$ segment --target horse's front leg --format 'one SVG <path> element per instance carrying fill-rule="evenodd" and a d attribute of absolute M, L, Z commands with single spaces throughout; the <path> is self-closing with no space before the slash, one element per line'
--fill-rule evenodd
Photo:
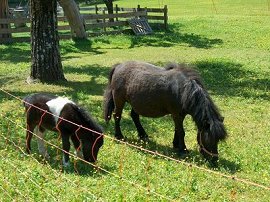
<path fill-rule="evenodd" d="M 63 166 L 65 167 L 69 166 L 69 154 L 70 148 L 69 135 L 64 133 L 61 134 L 62 138 L 62 146 L 64 151 L 63 152 Z"/>
<path fill-rule="evenodd" d="M 141 124 L 140 120 L 139 119 L 139 115 L 135 112 L 133 108 L 132 108 L 131 112 L 131 116 L 134 123 L 138 132 L 138 134 L 140 138 L 140 139 L 144 140 L 148 140 L 148 136 L 145 131 Z"/>
<path fill-rule="evenodd" d="M 50 157 L 47 151 L 44 140 L 45 134 L 45 129 L 41 127 L 38 127 L 37 129 L 37 133 L 38 139 L 37 137 L 38 147 L 39 152 L 45 159 L 49 159 Z"/>
<path fill-rule="evenodd" d="M 174 148 L 178 149 L 180 155 L 184 155 L 188 153 L 188 151 L 186 147 L 184 139 L 185 135 L 185 132 L 183 126 L 183 121 L 185 117 L 186 116 L 183 116 L 173 115 L 173 119 L 175 124 L 175 131 L 173 143 Z"/>
<path fill-rule="evenodd" d="M 81 158 L 82 159 L 83 159 L 83 155 L 81 145 L 81 143 L 77 136 L 78 135 L 72 135 L 71 138 L 72 141 L 75 149 L 76 149 L 76 153 L 77 157 Z"/>

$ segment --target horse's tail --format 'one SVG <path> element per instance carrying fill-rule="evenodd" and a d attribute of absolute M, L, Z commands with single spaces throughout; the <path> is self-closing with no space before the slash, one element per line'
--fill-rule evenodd
<path fill-rule="evenodd" d="M 33 95 L 29 95 L 25 96 L 22 100 L 23 103 L 22 103 L 25 108 L 27 109 L 31 106 L 28 104 L 31 104 L 32 96 Z"/>
<path fill-rule="evenodd" d="M 104 95 L 103 107 L 104 109 L 104 118 L 106 122 L 109 122 L 115 106 L 112 93 L 111 85 L 112 77 L 116 67 L 119 64 L 115 64 L 110 72 L 109 77 L 109 81 L 106 89 Z"/>

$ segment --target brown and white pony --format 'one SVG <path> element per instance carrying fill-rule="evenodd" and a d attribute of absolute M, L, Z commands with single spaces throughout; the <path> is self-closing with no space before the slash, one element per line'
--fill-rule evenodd
<path fill-rule="evenodd" d="M 27 96 L 23 99 L 26 112 L 26 120 L 28 129 L 26 133 L 26 150 L 29 154 L 31 150 L 31 141 L 34 129 L 37 128 L 38 142 L 38 148 L 41 155 L 46 158 L 50 158 L 44 144 L 44 139 L 45 131 L 48 130 L 59 132 L 62 139 L 63 155 L 63 165 L 65 166 L 69 165 L 69 159 L 70 143 L 69 138 L 71 139 L 76 150 L 77 156 L 82 157 L 82 153 L 85 160 L 89 162 L 96 162 L 98 152 L 103 143 L 102 128 L 96 123 L 86 111 L 71 101 L 66 98 L 44 93 L 39 93 L 33 94 Z M 86 128 L 93 130 L 91 131 L 84 128 Z"/>

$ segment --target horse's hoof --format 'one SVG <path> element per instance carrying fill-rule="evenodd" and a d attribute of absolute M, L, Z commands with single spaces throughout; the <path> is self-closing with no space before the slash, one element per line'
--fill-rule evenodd
<path fill-rule="evenodd" d="M 188 156 L 189 152 L 187 149 L 186 149 L 179 151 L 179 156 L 182 158 L 184 158 Z"/>
<path fill-rule="evenodd" d="M 145 137 L 140 137 L 140 140 L 144 142 L 148 142 L 149 141 L 149 137 L 147 136 L 143 136 Z"/>
<path fill-rule="evenodd" d="M 50 160 L 50 156 L 47 152 L 43 157 L 45 158 L 43 159 Z"/>
<path fill-rule="evenodd" d="M 179 145 L 177 144 L 173 144 L 173 148 L 175 149 L 179 149 Z"/>
<path fill-rule="evenodd" d="M 120 140 L 124 141 L 125 140 L 124 136 L 116 136 L 114 137 L 118 140 Z"/>

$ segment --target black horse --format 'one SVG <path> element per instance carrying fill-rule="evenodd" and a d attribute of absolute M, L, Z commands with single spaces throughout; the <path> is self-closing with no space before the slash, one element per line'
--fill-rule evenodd
<path fill-rule="evenodd" d="M 128 61 L 114 66 L 109 75 L 109 83 L 104 95 L 104 117 L 107 122 L 111 119 L 112 112 L 114 111 L 115 129 L 115 137 L 119 139 L 123 138 L 120 127 L 121 114 L 126 101 L 131 105 L 131 116 L 137 129 L 140 139 L 147 139 L 148 137 L 139 120 L 139 115 L 150 117 L 160 117 L 171 113 L 175 126 L 175 132 L 173 142 L 173 147 L 179 149 L 180 155 L 188 153 L 184 140 L 185 133 L 183 126 L 183 121 L 187 113 L 191 115 L 198 129 L 197 137 L 197 141 L 200 147 L 201 154 L 206 158 L 216 161 L 218 158 L 218 142 L 225 139 L 227 135 L 223 122 L 223 118 L 204 87 L 198 73 L 194 69 L 188 68 L 184 65 L 175 64 L 171 64 L 164 68 L 158 67 L 148 63 L 133 61 Z"/>
<path fill-rule="evenodd" d="M 54 95 L 42 93 L 35 94 L 31 94 L 23 99 L 26 112 L 27 120 L 26 119 L 28 129 L 26 133 L 26 149 L 29 154 L 31 150 L 31 141 L 34 129 L 37 128 L 38 142 L 38 146 L 39 152 L 46 158 L 50 158 L 44 145 L 44 133 L 46 129 L 58 132 L 61 134 L 62 142 L 62 146 L 64 151 L 63 161 L 63 165 L 66 166 L 69 164 L 69 154 L 70 146 L 69 138 L 71 138 L 77 153 L 77 156 L 82 157 L 82 153 L 85 160 L 89 162 L 95 162 L 96 160 L 99 149 L 103 144 L 102 128 L 97 124 L 85 110 L 66 98 L 58 97 Z M 85 127 L 97 132 L 97 133 L 89 131 Z M 61 117 L 71 122 L 68 122 L 57 117 Z M 72 122 L 83 127 L 79 127 L 71 123 Z M 47 113 L 41 110 L 49 112 Z"/>

